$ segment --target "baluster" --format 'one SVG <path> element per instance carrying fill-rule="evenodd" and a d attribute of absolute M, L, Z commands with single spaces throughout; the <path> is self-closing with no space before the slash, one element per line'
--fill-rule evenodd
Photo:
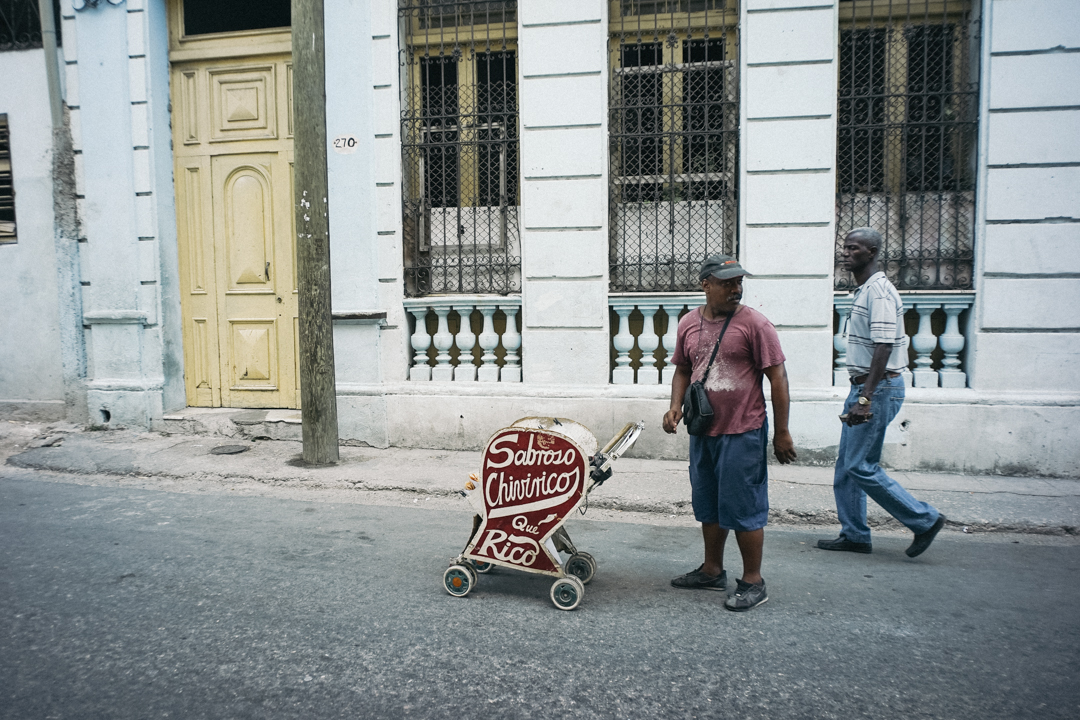
<path fill-rule="evenodd" d="M 506 328 L 503 334 L 503 345 L 506 350 L 505 363 L 501 370 L 501 382 L 522 382 L 522 376 L 519 349 L 521 345 L 521 336 L 516 326 L 517 322 L 518 308 L 515 304 L 510 306 L 500 306 L 506 314 Z"/>
<path fill-rule="evenodd" d="M 834 386 L 848 386 L 850 382 L 846 356 L 847 348 L 847 324 L 849 320 L 851 311 L 851 303 L 834 305 L 839 318 L 838 330 L 833 339 L 834 347 L 838 354 L 835 365 L 833 382 Z"/>
<path fill-rule="evenodd" d="M 499 335 L 494 331 L 493 317 L 498 307 L 483 305 L 478 308 L 483 316 L 483 328 L 479 338 L 479 343 L 484 352 L 481 359 L 481 365 L 478 369 L 477 379 L 482 382 L 497 382 L 499 378 L 499 368 L 496 362 L 497 358 L 494 351 L 499 341 Z"/>
<path fill-rule="evenodd" d="M 613 307 L 619 318 L 619 325 L 617 334 L 613 337 L 613 345 L 617 352 L 616 366 L 612 372 L 612 383 L 617 384 L 634 384 L 634 372 L 630 365 L 631 359 L 629 354 L 634 345 L 634 338 L 629 329 L 628 318 L 635 307 L 632 303 L 628 305 L 617 305 Z"/>
<path fill-rule="evenodd" d="M 436 359 L 436 365 L 432 370 L 432 381 L 449 381 L 453 379 L 454 369 L 451 363 L 451 357 L 449 351 L 454 342 L 454 337 L 450 332 L 447 317 L 452 307 L 448 306 L 437 306 L 433 308 L 438 317 L 438 329 L 432 340 L 438 352 Z"/>
<path fill-rule="evenodd" d="M 931 325 L 931 314 L 940 306 L 940 302 L 930 303 L 920 303 L 916 302 L 915 308 L 919 315 L 919 326 L 918 331 L 911 341 L 912 346 L 916 352 L 915 369 L 913 373 L 913 382 L 916 387 L 938 387 L 938 373 L 931 369 L 932 360 L 930 355 L 937 346 L 937 337 L 933 335 Z"/>
<path fill-rule="evenodd" d="M 906 365 L 901 371 L 902 379 L 906 388 L 912 388 L 914 384 L 914 378 L 911 369 Z M 904 345 L 902 351 L 902 356 L 906 361 L 910 356 L 910 349 L 912 341 L 910 336 L 908 336 L 905 329 L 904 340 Z M 909 304 L 902 296 L 903 308 L 903 312 L 905 316 L 908 310 L 912 309 L 913 305 Z"/>
<path fill-rule="evenodd" d="M 945 332 L 939 338 L 940 345 L 944 353 L 943 366 L 939 374 L 941 388 L 966 388 L 966 373 L 959 369 L 960 361 L 958 356 L 965 346 L 965 339 L 959 330 L 958 315 L 969 306 L 967 302 L 945 302 L 942 306 L 947 316 Z"/>
<path fill-rule="evenodd" d="M 670 385 L 676 368 L 672 363 L 677 337 L 679 314 L 684 304 L 680 302 L 676 304 L 663 304 L 662 306 L 667 315 L 668 320 L 667 329 L 662 340 L 666 355 L 665 359 L 666 363 L 661 372 L 661 384 Z"/>
<path fill-rule="evenodd" d="M 658 362 L 652 355 L 659 346 L 660 339 L 656 331 L 656 321 L 655 316 L 659 308 L 659 304 L 638 305 L 644 319 L 642 332 L 638 339 L 638 345 L 642 352 L 641 365 L 638 371 L 638 384 L 659 384 L 659 372 L 656 366 Z"/>
<path fill-rule="evenodd" d="M 477 368 L 474 363 L 474 357 L 472 353 L 477 343 L 477 335 L 472 331 L 471 320 L 473 305 L 469 304 L 463 307 L 459 306 L 455 308 L 458 312 L 460 320 L 456 343 L 459 349 L 458 364 L 454 372 L 454 380 L 461 381 L 477 381 Z"/>
<path fill-rule="evenodd" d="M 429 365 L 427 352 L 431 345 L 431 338 L 426 327 L 426 318 L 428 311 L 428 307 L 421 307 L 407 308 L 408 312 L 415 318 L 415 329 L 411 339 L 411 345 L 414 351 L 413 364 L 409 369 L 408 380 L 427 381 L 431 380 L 431 369 Z"/>

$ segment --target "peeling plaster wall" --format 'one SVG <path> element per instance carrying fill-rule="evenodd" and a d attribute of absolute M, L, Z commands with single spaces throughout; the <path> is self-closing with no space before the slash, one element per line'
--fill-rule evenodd
<path fill-rule="evenodd" d="M 66 413 L 61 345 L 56 250 L 53 215 L 53 143 L 44 50 L 35 49 L 0 53 L 0 112 L 8 115 L 16 203 L 17 243 L 0 245 L 0 325 L 0 413 L 7 417 L 47 420 L 62 419 Z"/>

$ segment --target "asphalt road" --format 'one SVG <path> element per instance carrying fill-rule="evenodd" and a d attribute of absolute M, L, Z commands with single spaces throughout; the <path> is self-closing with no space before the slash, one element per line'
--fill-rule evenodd
<path fill-rule="evenodd" d="M 597 557 L 599 570 L 577 612 L 558 612 L 548 598 L 550 579 L 503 570 L 481 577 L 477 591 L 462 600 L 441 589 L 440 574 L 468 537 L 469 512 L 209 494 L 187 494 L 63 482 L 42 473 L 0 468 L 0 718 L 746 718 L 1080 718 L 1080 545 L 1009 535 L 976 537 L 944 533 L 925 556 L 912 561 L 902 554 L 908 538 L 879 534 L 870 557 L 812 550 L 822 530 L 767 530 L 765 574 L 771 602 L 746 614 L 725 612 L 720 593 L 672 589 L 667 580 L 699 563 L 700 537 L 694 528 L 576 520 L 567 525 L 577 545 Z M 739 562 L 732 546 L 728 562 L 735 577 Z"/>

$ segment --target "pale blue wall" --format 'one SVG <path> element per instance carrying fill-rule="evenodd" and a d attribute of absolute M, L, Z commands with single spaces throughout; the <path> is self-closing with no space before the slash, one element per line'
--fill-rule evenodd
<path fill-rule="evenodd" d="M 61 356 L 52 191 L 52 136 L 44 50 L 0 52 L 0 113 L 7 113 L 10 131 L 12 163 L 16 199 L 17 243 L 0 245 L 0 320 L 0 414 L 40 419 L 58 419 L 64 416 L 64 391 Z"/>

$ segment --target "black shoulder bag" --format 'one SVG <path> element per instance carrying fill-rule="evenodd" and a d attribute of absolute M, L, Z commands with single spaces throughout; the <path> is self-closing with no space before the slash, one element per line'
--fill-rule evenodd
<path fill-rule="evenodd" d="M 682 408 L 684 422 L 690 435 L 697 436 L 705 435 L 712 424 L 714 413 L 707 395 L 705 384 L 723 338 L 734 312 L 732 312 L 726 318 L 711 355 L 709 362 L 701 379 L 690 384 L 684 396 Z"/>

